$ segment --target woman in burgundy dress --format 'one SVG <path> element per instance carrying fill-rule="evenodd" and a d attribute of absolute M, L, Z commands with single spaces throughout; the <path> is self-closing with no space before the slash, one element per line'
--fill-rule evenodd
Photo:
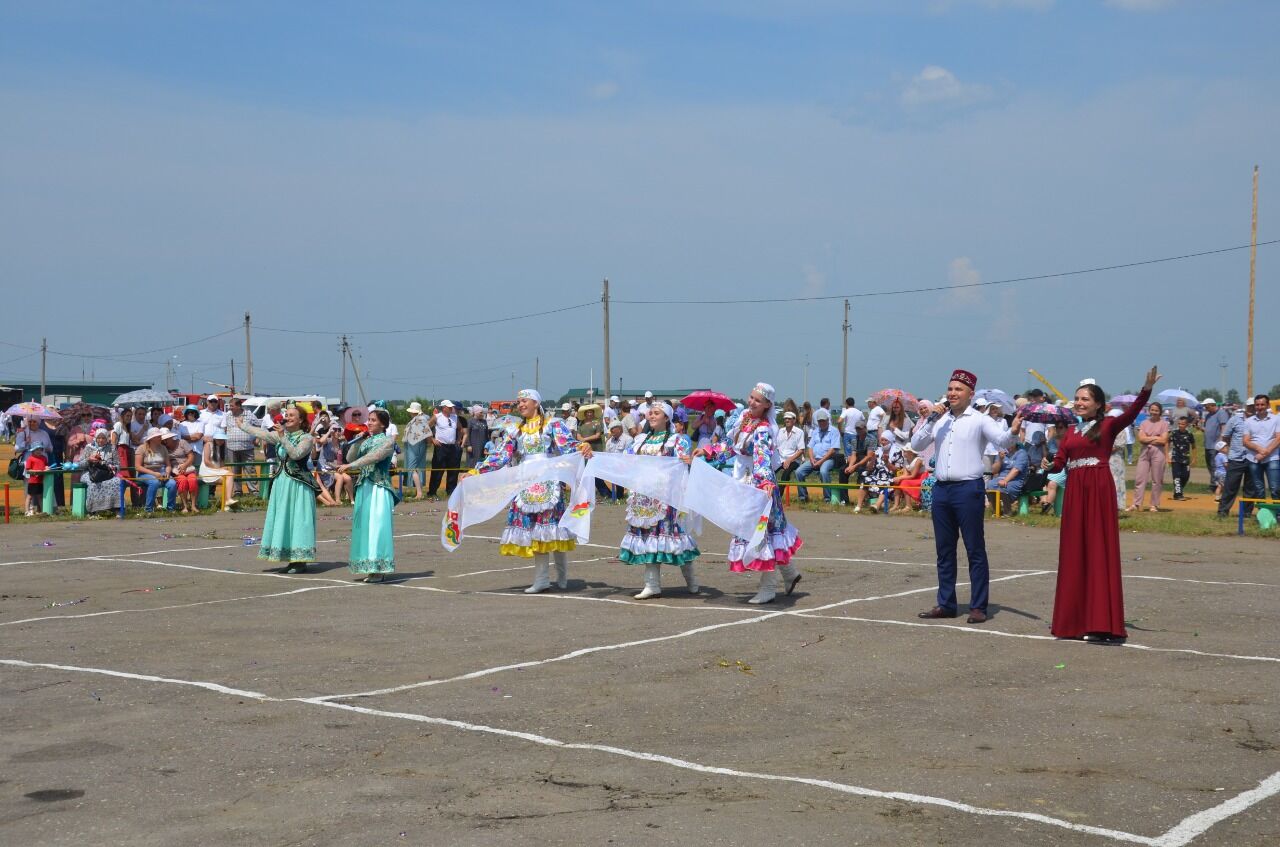
<path fill-rule="evenodd" d="M 1073 409 L 1081 421 L 1062 436 L 1052 469 L 1055 473 L 1067 468 L 1068 476 L 1061 523 L 1058 574 L 1051 633 L 1056 637 L 1118 643 L 1126 638 L 1121 573 L 1117 500 L 1109 466 L 1110 452 L 1117 434 L 1133 422 L 1160 376 L 1154 366 L 1148 373 L 1142 391 L 1122 416 L 1106 417 L 1106 397 L 1097 384 L 1082 385 L 1075 394 Z"/>

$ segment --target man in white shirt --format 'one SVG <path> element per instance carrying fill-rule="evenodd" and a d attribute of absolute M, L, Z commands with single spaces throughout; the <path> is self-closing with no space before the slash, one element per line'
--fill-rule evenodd
<path fill-rule="evenodd" d="M 609 397 L 602 414 L 602 418 L 606 425 L 615 418 L 618 417 L 618 409 L 620 401 L 618 395 L 613 395 Z"/>
<path fill-rule="evenodd" d="M 867 397 L 867 428 L 868 434 L 872 437 L 874 442 L 878 444 L 879 432 L 887 415 L 886 409 L 882 406 L 878 405 L 873 397 Z"/>
<path fill-rule="evenodd" d="M 225 412 L 222 407 L 220 398 L 216 395 L 209 395 L 206 399 L 206 407 L 200 414 L 199 421 L 202 426 L 202 432 L 217 439 L 214 443 L 214 458 L 220 463 L 226 461 L 225 454 L 225 437 L 226 433 Z"/>
<path fill-rule="evenodd" d="M 449 399 L 440 401 L 439 407 L 433 418 L 433 434 L 430 440 L 433 448 L 427 495 L 436 499 L 442 475 L 445 479 L 446 496 L 451 495 L 457 484 L 458 470 L 461 460 L 461 435 L 454 405 Z"/>
<path fill-rule="evenodd" d="M 1253 487 L 1253 497 L 1275 499 L 1280 498 L 1280 418 L 1270 411 L 1270 397 L 1265 394 L 1258 394 L 1254 399 L 1254 415 L 1244 421 L 1244 435 L 1242 441 Z"/>
<path fill-rule="evenodd" d="M 784 426 L 778 431 L 777 450 L 782 462 L 777 473 L 778 482 L 784 482 L 792 479 L 796 471 L 804 459 L 805 438 L 804 433 L 801 429 L 795 426 L 796 412 L 787 411 L 784 415 Z"/>
<path fill-rule="evenodd" d="M 988 475 L 999 473 L 1002 466 L 1004 451 L 989 442 L 983 450 L 984 473 Z M 1004 419 L 1000 403 L 980 399 L 973 404 L 980 411 L 984 412 L 1004 430 L 1008 430 L 1008 425 Z"/>
<path fill-rule="evenodd" d="M 972 372 L 956 369 L 947 386 L 945 409 L 936 410 L 910 440 L 912 448 L 918 452 L 931 444 L 936 446 L 932 511 L 939 580 L 936 606 L 918 614 L 922 618 L 954 618 L 957 614 L 956 580 L 958 535 L 963 537 L 969 565 L 971 592 L 968 623 L 985 623 L 989 592 L 989 572 L 984 536 L 985 486 L 983 478 L 983 449 L 988 442 L 1002 449 L 1008 448 L 1021 430 L 1021 416 L 1016 416 L 1011 427 L 1004 429 L 994 419 L 970 406 L 977 380 Z"/>
<path fill-rule="evenodd" d="M 645 422 L 647 419 L 647 413 L 648 409 L 653 402 L 654 395 L 652 391 L 645 391 L 643 402 L 638 403 L 635 410 L 635 414 L 640 422 Z"/>
<path fill-rule="evenodd" d="M 842 451 L 845 456 L 852 455 L 850 451 L 850 445 L 856 437 L 856 430 L 859 423 L 865 423 L 865 416 L 862 411 L 856 408 L 856 403 L 852 397 L 847 397 L 845 401 L 845 407 L 839 415 L 839 424 L 842 435 Z"/>

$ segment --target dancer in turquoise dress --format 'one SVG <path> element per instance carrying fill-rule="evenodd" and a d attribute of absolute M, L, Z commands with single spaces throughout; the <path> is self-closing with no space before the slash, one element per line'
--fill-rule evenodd
<path fill-rule="evenodd" d="M 249 424 L 244 416 L 232 419 L 240 429 L 260 440 L 276 445 L 280 461 L 275 462 L 267 512 L 258 557 L 263 560 L 286 563 L 283 573 L 302 573 L 307 571 L 307 563 L 316 561 L 316 500 L 318 486 L 306 464 L 312 452 L 312 439 L 307 430 L 303 411 L 291 406 L 284 413 L 284 430 L 265 429 Z"/>
<path fill-rule="evenodd" d="M 390 472 L 395 443 L 386 432 L 391 416 L 385 409 L 374 409 L 367 421 L 369 435 L 359 439 L 349 447 L 348 462 L 336 468 L 342 474 L 357 470 L 361 473 L 357 485 L 352 523 L 349 568 L 353 573 L 366 574 L 364 582 L 380 582 L 385 574 L 395 571 L 392 511 L 400 499 L 392 485 Z"/>

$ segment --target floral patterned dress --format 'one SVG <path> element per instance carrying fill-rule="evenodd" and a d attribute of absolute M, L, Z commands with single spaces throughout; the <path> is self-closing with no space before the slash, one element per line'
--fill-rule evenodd
<path fill-rule="evenodd" d="M 96 483 L 91 480 L 87 470 L 80 479 L 86 486 L 86 512 L 90 514 L 105 511 L 118 509 L 120 504 L 120 481 L 114 474 L 120 469 L 115 450 L 108 445 L 101 446 L 91 443 L 85 447 L 78 461 L 86 464 L 91 460 L 101 461 L 112 469 L 113 476 L 103 482 Z"/>
<path fill-rule="evenodd" d="M 629 528 L 620 545 L 619 559 L 627 565 L 668 564 L 678 566 L 689 564 L 701 554 L 694 539 L 679 522 L 677 510 L 660 500 L 632 491 L 627 498 L 626 518 Z M 672 456 L 685 460 L 692 455 L 692 443 L 689 436 L 662 431 L 639 438 L 625 451 L 632 455 L 655 456 Z"/>
<path fill-rule="evenodd" d="M 575 550 L 576 542 L 571 532 L 558 526 L 569 499 L 569 487 L 552 479 L 531 485 L 517 494 L 508 510 L 507 524 L 500 539 L 500 555 L 528 558 L 538 554 Z M 579 442 L 564 421 L 540 415 L 510 426 L 503 437 L 476 467 L 477 473 L 487 473 L 515 464 L 535 455 L 558 456 L 574 451 Z"/>
<path fill-rule="evenodd" d="M 794 526 L 790 525 L 783 510 L 781 490 L 774 486 L 765 540 L 758 548 L 748 549 L 748 540 L 736 537 L 731 539 L 728 556 L 730 570 L 736 572 L 751 571 L 772 571 L 777 567 L 789 564 L 791 557 L 804 545 Z M 744 414 L 730 429 L 729 440 L 735 455 L 734 478 L 760 487 L 775 482 L 775 472 L 780 462 L 776 454 L 776 441 L 773 427 L 768 422 Z"/>

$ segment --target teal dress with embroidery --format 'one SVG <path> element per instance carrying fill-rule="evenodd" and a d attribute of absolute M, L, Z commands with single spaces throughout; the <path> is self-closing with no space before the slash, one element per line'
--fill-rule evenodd
<path fill-rule="evenodd" d="M 395 444 L 387 434 L 380 433 L 362 440 L 352 448 L 354 456 L 349 455 L 349 469 L 361 471 L 356 490 L 350 542 L 349 569 L 355 573 L 389 573 L 394 571 L 393 510 L 400 500 L 392 486 L 390 473 Z"/>
<path fill-rule="evenodd" d="M 312 452 L 312 438 L 304 431 L 279 433 L 236 421 L 239 428 L 259 439 L 276 445 L 282 460 L 275 465 L 258 558 L 267 561 L 287 563 L 316 562 L 316 498 L 318 489 L 306 463 Z"/>

